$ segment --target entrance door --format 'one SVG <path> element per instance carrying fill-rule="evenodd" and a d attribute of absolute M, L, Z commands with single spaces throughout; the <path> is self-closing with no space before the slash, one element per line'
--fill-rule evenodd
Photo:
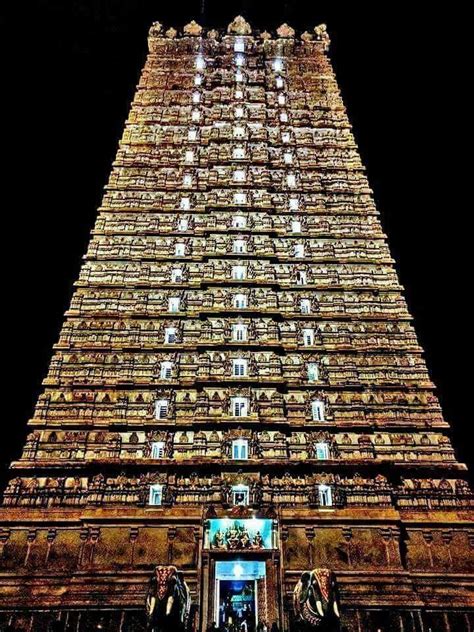
<path fill-rule="evenodd" d="M 217 625 L 222 628 L 226 628 L 231 632 L 255 632 L 258 622 L 266 619 L 266 592 L 264 588 L 266 575 L 265 562 L 254 560 L 236 560 L 216 561 L 215 615 L 215 620 Z"/>

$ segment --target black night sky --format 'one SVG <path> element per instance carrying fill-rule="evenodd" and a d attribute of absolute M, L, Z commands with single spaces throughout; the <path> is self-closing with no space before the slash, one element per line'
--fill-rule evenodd
<path fill-rule="evenodd" d="M 192 19 L 223 28 L 240 12 L 257 28 L 273 30 L 285 20 L 298 30 L 308 30 L 325 21 L 332 39 L 331 55 L 348 112 L 397 266 L 417 332 L 448 421 L 452 424 L 457 457 L 465 463 L 470 460 L 470 379 L 471 280 L 468 276 L 472 244 L 468 228 L 471 174 L 462 153 L 470 151 L 469 80 L 467 24 L 471 21 L 451 4 L 441 9 L 441 3 L 426 3 L 428 10 L 413 11 L 414 2 L 396 2 L 226 1 L 164 2 L 159 0 L 34 0 L 14 3 L 16 15 L 1 21 L 6 28 L 3 43 L 2 151 L 7 163 L 2 191 L 4 332 L 4 390 L 0 468 L 19 456 L 31 413 L 67 308 L 124 123 L 146 53 L 146 31 L 155 19 L 178 29 Z M 4 1 L 0 14 L 14 4 Z"/>

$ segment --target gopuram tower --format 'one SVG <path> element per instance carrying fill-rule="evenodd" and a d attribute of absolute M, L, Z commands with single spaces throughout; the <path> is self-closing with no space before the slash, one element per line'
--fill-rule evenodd
<path fill-rule="evenodd" d="M 168 572 L 192 597 L 187 630 L 203 632 L 214 622 L 224 630 L 251 632 L 276 623 L 280 631 L 298 632 L 304 617 L 309 630 L 323 617 L 347 632 L 459 632 L 473 630 L 472 495 L 466 482 L 466 467 L 458 462 L 412 324 L 328 56 L 329 38 L 324 24 L 300 35 L 285 23 L 275 33 L 257 32 L 240 16 L 224 32 L 205 30 L 193 21 L 180 32 L 156 23 L 150 29 L 148 54 L 71 303 L 34 413 L 22 457 L 13 463 L 0 514 L 0 625 L 23 631 L 144 631 L 147 627 L 145 600 L 151 586 L 167 589 Z M 313 589 L 313 603 L 299 590 L 294 611 L 293 590 L 305 583 Z"/>

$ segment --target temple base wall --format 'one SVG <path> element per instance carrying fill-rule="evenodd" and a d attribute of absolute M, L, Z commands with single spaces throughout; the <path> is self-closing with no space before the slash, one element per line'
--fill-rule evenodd
<path fill-rule="evenodd" d="M 67 630 L 83 631 L 96 629 L 119 630 L 141 630 L 145 624 L 143 607 L 150 573 L 156 564 L 172 564 L 182 570 L 191 591 L 195 614 L 194 629 L 204 630 L 211 621 L 214 596 L 213 565 L 216 559 L 234 559 L 247 553 L 239 551 L 216 552 L 206 544 L 204 511 L 199 508 L 169 508 L 158 510 L 127 508 L 47 511 L 18 508 L 0 512 L 0 580 L 2 584 L 1 624 L 15 624 L 17 630 L 46 630 L 50 620 L 61 620 Z M 267 564 L 268 616 L 284 630 L 294 629 L 291 598 L 293 589 L 303 571 L 317 567 L 330 567 L 336 574 L 340 590 L 344 626 L 347 631 L 388 630 L 411 632 L 470 630 L 470 613 L 474 607 L 474 584 L 471 559 L 466 554 L 472 534 L 468 517 L 461 512 L 401 515 L 395 511 L 337 510 L 322 512 L 282 509 L 276 519 L 277 547 L 252 553 Z"/>

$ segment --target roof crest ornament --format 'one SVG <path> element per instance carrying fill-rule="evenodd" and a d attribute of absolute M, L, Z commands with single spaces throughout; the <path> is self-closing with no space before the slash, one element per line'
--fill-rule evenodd
<path fill-rule="evenodd" d="M 286 38 L 293 38 L 295 34 L 295 30 L 286 23 L 284 23 L 276 31 L 279 37 Z"/>
<path fill-rule="evenodd" d="M 329 49 L 330 41 L 329 35 L 327 32 L 327 28 L 326 24 L 320 24 L 314 28 L 314 32 L 317 40 L 322 42 L 324 51 L 326 51 Z"/>
<path fill-rule="evenodd" d="M 191 22 L 184 26 L 183 31 L 186 35 L 197 36 L 201 35 L 203 28 L 194 20 L 191 21 Z"/>
<path fill-rule="evenodd" d="M 239 15 L 229 24 L 227 29 L 227 33 L 231 34 L 244 35 L 249 35 L 253 32 L 248 22 L 240 15 Z"/>

